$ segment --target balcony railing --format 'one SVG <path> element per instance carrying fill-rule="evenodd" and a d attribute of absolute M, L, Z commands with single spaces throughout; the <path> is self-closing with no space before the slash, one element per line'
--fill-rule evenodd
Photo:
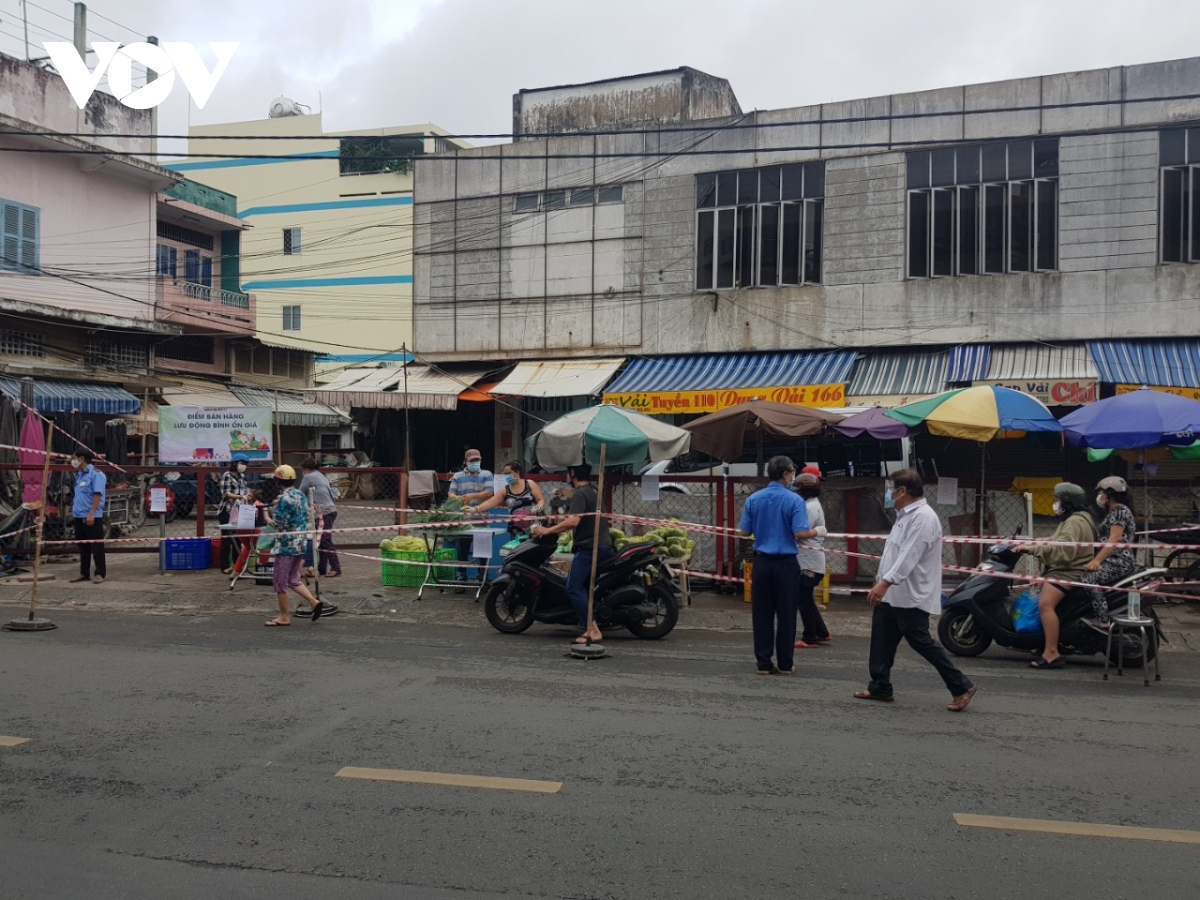
<path fill-rule="evenodd" d="M 207 302 L 219 302 L 220 305 L 245 309 L 250 309 L 250 298 L 248 294 L 240 292 L 234 292 L 217 289 L 200 284 L 186 281 L 179 281 L 177 284 L 182 294 L 190 299 L 201 300 Z"/>

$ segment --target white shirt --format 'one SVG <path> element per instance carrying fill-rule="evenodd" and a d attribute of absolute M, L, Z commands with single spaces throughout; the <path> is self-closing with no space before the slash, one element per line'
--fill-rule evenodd
<path fill-rule="evenodd" d="M 801 570 L 824 574 L 826 570 L 826 559 L 824 551 L 824 538 L 818 536 L 799 542 L 798 560 Z M 818 498 L 813 498 L 805 500 L 810 528 L 825 526 L 826 522 L 823 510 Z"/>
<path fill-rule="evenodd" d="M 942 526 L 937 514 L 924 499 L 920 498 L 897 512 L 897 520 L 887 539 L 879 569 L 880 579 L 891 585 L 882 601 L 896 608 L 918 608 L 932 615 L 941 614 L 942 568 Z"/>

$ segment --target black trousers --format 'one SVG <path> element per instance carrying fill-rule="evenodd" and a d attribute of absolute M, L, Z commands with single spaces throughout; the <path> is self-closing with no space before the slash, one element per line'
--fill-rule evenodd
<path fill-rule="evenodd" d="M 824 573 L 813 573 L 811 576 L 802 570 L 800 576 L 800 588 L 798 606 L 802 626 L 801 639 L 810 643 L 829 637 L 829 632 L 825 624 L 815 601 L 815 588 L 823 581 Z"/>
<path fill-rule="evenodd" d="M 752 616 L 754 649 L 758 670 L 770 670 L 776 663 L 771 662 L 773 655 L 780 669 L 791 669 L 794 665 L 794 646 L 796 634 L 800 571 L 796 555 L 756 555 L 753 562 L 752 585 Z"/>
<path fill-rule="evenodd" d="M 890 696 L 894 693 L 890 677 L 896 651 L 902 638 L 921 656 L 938 671 L 951 695 L 957 697 L 971 688 L 972 683 L 951 661 L 947 652 L 929 633 L 929 613 L 917 608 L 896 608 L 883 601 L 874 607 L 870 648 L 869 668 L 871 679 L 868 689 L 873 695 Z"/>
<path fill-rule="evenodd" d="M 219 561 L 221 570 L 230 569 L 240 554 L 240 549 L 236 539 L 232 536 L 232 532 L 221 531 Z M 218 524 L 222 525 L 230 523 L 232 509 L 225 509 L 218 512 Z"/>
<path fill-rule="evenodd" d="M 92 578 L 91 566 L 94 558 L 95 564 L 95 575 L 102 578 L 106 577 L 106 564 L 104 547 L 103 543 L 80 543 L 78 547 L 80 555 L 80 573 L 83 578 Z M 103 518 L 96 518 L 92 526 L 86 525 L 86 519 L 75 518 L 74 523 L 75 536 L 77 541 L 93 540 L 102 540 L 105 536 L 105 524 Z"/>

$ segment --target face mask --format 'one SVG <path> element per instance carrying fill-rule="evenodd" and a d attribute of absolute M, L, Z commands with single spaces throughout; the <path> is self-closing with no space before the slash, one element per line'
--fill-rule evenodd
<path fill-rule="evenodd" d="M 885 491 L 884 498 L 884 508 L 889 509 L 894 508 L 894 500 L 892 488 L 888 487 Z"/>
<path fill-rule="evenodd" d="M 477 461 L 467 463 L 467 471 L 473 474 L 480 472 L 481 468 L 481 464 Z"/>
<path fill-rule="evenodd" d="M 1107 497 L 1105 493 L 1100 493 L 1096 495 L 1095 501 L 1097 506 L 1103 508 L 1107 505 Z"/>
<path fill-rule="evenodd" d="M 245 464 L 239 463 L 236 468 L 239 473 L 243 473 L 247 470 L 247 466 Z"/>
<path fill-rule="evenodd" d="M 80 468 L 81 464 L 80 460 L 77 458 L 72 458 L 70 461 L 71 467 L 77 470 Z"/>
<path fill-rule="evenodd" d="M 517 480 L 514 475 L 508 475 L 504 478 L 507 485 L 513 485 Z"/>
<path fill-rule="evenodd" d="M 1055 500 L 1052 507 L 1054 515 L 1061 516 L 1063 510 L 1061 502 Z"/>

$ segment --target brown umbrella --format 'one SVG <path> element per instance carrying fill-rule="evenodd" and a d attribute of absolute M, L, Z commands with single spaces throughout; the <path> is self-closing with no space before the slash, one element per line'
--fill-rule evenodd
<path fill-rule="evenodd" d="M 798 438 L 818 434 L 833 423 L 841 421 L 841 416 L 821 410 L 761 400 L 754 400 L 700 418 L 681 426 L 692 433 L 692 449 L 699 450 L 725 462 L 731 462 L 740 457 L 748 443 L 753 442 L 761 456 L 763 436 Z"/>

